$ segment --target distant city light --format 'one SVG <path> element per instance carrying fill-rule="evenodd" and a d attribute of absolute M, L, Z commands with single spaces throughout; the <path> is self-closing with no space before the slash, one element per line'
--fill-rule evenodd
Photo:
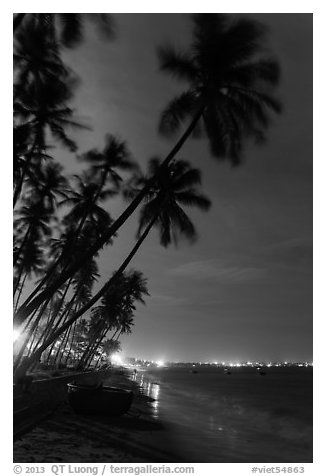
<path fill-rule="evenodd" d="M 180 367 L 185 366 L 190 366 L 195 367 L 201 365 L 205 366 L 224 367 L 250 368 L 262 369 L 263 367 L 267 367 L 271 368 L 276 367 L 286 367 L 290 366 L 301 367 L 312 367 L 314 363 L 305 361 L 262 361 L 258 362 L 250 361 L 242 360 L 244 361 L 219 361 L 193 362 L 182 362 L 174 361 L 167 362 L 163 360 L 154 361 L 131 358 L 125 358 L 123 364 L 124 365 L 128 365 L 129 360 L 132 364 L 132 365 L 148 367 L 154 366 L 157 367 L 172 367 L 176 366 Z M 119 355 L 118 357 L 119 363 L 121 363 Z"/>

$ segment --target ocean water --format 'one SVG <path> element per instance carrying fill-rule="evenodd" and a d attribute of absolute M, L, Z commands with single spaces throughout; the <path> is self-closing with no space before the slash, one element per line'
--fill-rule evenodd
<path fill-rule="evenodd" d="M 205 463 L 232 462 L 259 462 L 270 463 L 279 462 L 298 463 L 312 462 L 312 419 L 313 407 L 312 368 L 299 367 L 291 368 L 268 368 L 265 376 L 261 376 L 252 368 L 237 368 L 232 370 L 232 375 L 226 375 L 221 368 L 201 368 L 194 374 L 189 368 L 164 368 L 138 372 L 135 378 L 142 387 L 145 394 L 155 399 L 151 406 L 151 411 L 154 418 L 159 418 L 170 431 L 172 442 L 180 461 Z"/>

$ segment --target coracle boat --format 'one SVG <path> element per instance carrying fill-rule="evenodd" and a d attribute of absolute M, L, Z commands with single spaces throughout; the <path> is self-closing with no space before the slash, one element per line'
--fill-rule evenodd
<path fill-rule="evenodd" d="M 67 384 L 68 390 L 68 401 L 75 412 L 81 414 L 98 414 L 110 416 L 119 416 L 125 414 L 129 409 L 133 400 L 133 393 L 132 391 L 114 387 L 109 387 L 100 385 L 96 386 L 88 385 L 84 385 L 73 383 Z"/>

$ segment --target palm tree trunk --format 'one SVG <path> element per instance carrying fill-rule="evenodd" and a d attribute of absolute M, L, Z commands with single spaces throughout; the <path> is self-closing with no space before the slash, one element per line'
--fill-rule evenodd
<path fill-rule="evenodd" d="M 87 365 L 88 362 L 90 358 L 93 354 L 94 349 L 96 348 L 96 344 L 99 338 L 100 337 L 98 336 L 103 334 L 103 332 L 106 333 L 109 327 L 108 325 L 101 327 L 102 322 L 104 321 L 100 321 L 99 325 L 94 329 L 94 333 L 89 342 L 87 346 L 80 359 L 78 366 L 80 369 Z"/>
<path fill-rule="evenodd" d="M 72 326 L 70 326 L 66 331 L 66 332 L 63 336 L 62 341 L 60 345 L 57 350 L 56 355 L 54 359 L 54 362 L 55 366 L 60 366 L 62 360 L 63 354 L 62 356 L 65 346 L 67 345 Z"/>
<path fill-rule="evenodd" d="M 22 243 L 19 249 L 19 250 L 14 258 L 13 265 L 15 266 L 25 246 L 31 230 L 31 226 L 29 226 L 27 231 L 25 235 Z"/>
<path fill-rule="evenodd" d="M 69 348 L 68 353 L 65 360 L 65 364 L 67 367 L 69 359 L 69 358 L 71 354 L 74 340 L 76 331 L 77 320 L 73 325 L 73 329 L 71 339 Z"/>
<path fill-rule="evenodd" d="M 69 277 L 74 275 L 78 269 L 82 266 L 84 262 L 92 257 L 116 232 L 127 220 L 137 208 L 145 196 L 156 177 L 153 177 L 151 181 L 142 189 L 131 203 L 120 216 L 102 235 L 95 244 L 90 247 L 79 259 L 72 263 L 64 273 L 54 282 L 48 286 L 48 288 L 42 291 L 31 301 L 27 304 L 25 303 L 21 306 L 16 315 L 18 322 L 23 322 L 34 309 L 38 307 L 41 303 L 55 292 Z M 188 128 L 171 151 L 164 160 L 159 169 L 159 173 L 167 167 L 182 147 L 195 128 L 204 110 L 203 106 L 194 117 Z"/>
<path fill-rule="evenodd" d="M 103 341 L 109 329 L 109 326 L 107 326 L 103 331 L 99 338 L 95 341 L 92 349 L 91 349 L 89 357 L 86 361 L 86 366 L 91 362 L 93 357 L 95 356 L 96 352 Z M 119 330 L 117 329 L 115 333 Z"/>
<path fill-rule="evenodd" d="M 43 278 L 26 300 L 24 304 L 27 305 L 31 300 L 51 277 L 53 274 L 56 268 L 68 254 L 72 248 L 78 237 L 87 218 L 92 206 L 96 203 L 105 184 L 107 175 L 107 172 L 103 174 L 100 185 L 91 202 L 88 206 L 84 213 L 83 217 L 81 219 L 77 229 L 75 233 L 74 238 L 69 244 L 68 247 L 64 248 L 59 256 L 51 266 Z M 66 270 L 68 266 L 68 262 L 63 266 L 62 273 Z"/>
<path fill-rule="evenodd" d="M 17 185 L 14 192 L 13 204 L 13 208 L 15 208 L 15 206 L 18 200 L 22 190 L 24 180 L 29 166 L 33 157 L 34 151 L 36 147 L 38 139 L 39 133 L 38 132 L 35 138 L 31 149 L 26 155 L 27 156 L 21 176 Z"/>
<path fill-rule="evenodd" d="M 59 315 L 59 317 L 56 323 L 55 327 L 59 327 L 58 326 L 62 320 L 63 317 L 66 313 L 68 309 L 69 304 L 68 303 L 60 315 L 60 312 L 61 308 L 64 304 L 64 300 L 68 292 L 69 288 L 71 284 L 72 278 L 71 278 L 67 284 L 63 294 L 61 297 L 60 303 L 56 311 L 57 312 L 53 312 L 51 319 L 48 320 L 46 327 L 42 336 L 40 340 L 44 340 L 51 334 L 52 330 L 52 326 L 53 326 L 58 315 Z M 36 344 L 39 345 L 40 341 Z"/>
<path fill-rule="evenodd" d="M 31 351 L 31 349 L 36 337 L 36 333 L 38 326 L 40 320 L 49 302 L 45 302 L 41 309 L 39 311 L 34 323 L 33 323 L 32 327 L 28 332 L 26 328 L 25 327 L 26 336 L 21 346 L 21 348 L 17 356 L 14 361 L 14 371 L 17 369 L 23 356 L 25 350 L 30 339 L 32 338 L 30 349 Z"/>
<path fill-rule="evenodd" d="M 58 337 L 74 322 L 97 302 L 97 300 L 105 294 L 110 287 L 114 284 L 124 271 L 138 250 L 148 234 L 158 217 L 160 212 L 158 212 L 146 228 L 134 247 L 117 271 L 113 276 L 98 292 L 94 297 L 73 316 L 63 325 L 52 334 L 36 351 L 30 358 L 30 364 L 39 359 L 43 351 Z"/>
<path fill-rule="evenodd" d="M 28 272 L 26 272 L 23 279 L 21 284 L 20 287 L 19 293 L 17 298 L 15 306 L 15 311 L 14 311 L 15 313 L 18 307 L 19 302 L 24 286 L 26 279 L 28 275 Z"/>

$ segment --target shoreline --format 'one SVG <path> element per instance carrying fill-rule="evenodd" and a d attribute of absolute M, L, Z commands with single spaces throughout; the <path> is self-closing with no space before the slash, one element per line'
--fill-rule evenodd
<path fill-rule="evenodd" d="M 13 446 L 13 463 L 32 463 L 63 462 L 67 463 L 104 462 L 118 463 L 123 462 L 167 462 L 171 463 L 180 461 L 173 449 L 168 447 L 168 443 L 171 439 L 171 434 L 162 421 L 154 418 L 151 405 L 155 400 L 143 394 L 139 385 L 130 379 L 130 373 L 126 370 L 109 374 L 104 378 L 105 384 L 133 390 L 134 394 L 134 400 L 130 412 L 122 417 L 84 416 L 75 414 L 66 400 L 49 416 L 27 433 L 16 440 Z"/>

